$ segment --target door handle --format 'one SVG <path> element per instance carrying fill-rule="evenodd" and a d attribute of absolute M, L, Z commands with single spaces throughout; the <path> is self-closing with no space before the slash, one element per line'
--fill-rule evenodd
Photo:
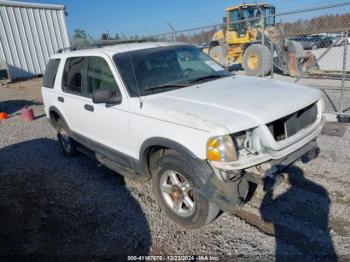
<path fill-rule="evenodd" d="M 58 101 L 63 103 L 64 102 L 64 98 L 60 96 L 57 98 Z"/>
<path fill-rule="evenodd" d="M 94 107 L 92 105 L 86 104 L 85 103 L 84 108 L 85 110 L 93 112 L 94 111 Z"/>

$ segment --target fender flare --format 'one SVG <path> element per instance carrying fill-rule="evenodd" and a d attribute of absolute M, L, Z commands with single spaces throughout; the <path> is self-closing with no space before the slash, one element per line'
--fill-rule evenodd
<path fill-rule="evenodd" d="M 145 140 L 141 146 L 139 154 L 139 160 L 141 165 L 144 172 L 148 173 L 148 162 L 147 164 L 149 151 L 152 147 L 162 147 L 175 150 L 176 151 L 189 157 L 190 158 L 194 159 L 198 158 L 193 152 L 184 146 L 179 143 L 169 139 L 162 137 L 153 137 L 146 140 Z"/>
<path fill-rule="evenodd" d="M 56 127 L 56 123 L 51 117 L 51 113 L 54 112 L 58 115 L 61 120 L 62 118 L 62 120 L 68 129 L 70 130 L 69 125 L 68 125 L 66 120 L 65 119 L 65 118 L 58 108 L 54 106 L 50 106 L 49 110 L 48 111 L 49 114 L 48 117 L 50 123 L 55 129 Z"/>

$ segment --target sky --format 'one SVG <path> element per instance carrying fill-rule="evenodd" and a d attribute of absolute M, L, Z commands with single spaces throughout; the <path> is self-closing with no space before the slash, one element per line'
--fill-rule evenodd
<path fill-rule="evenodd" d="M 65 5 L 68 14 L 67 19 L 67 23 L 69 32 L 71 36 L 76 28 L 84 30 L 93 38 L 99 38 L 102 32 L 106 32 L 113 36 L 117 33 L 128 36 L 144 36 L 158 34 L 172 31 L 167 24 L 167 21 L 177 30 L 209 25 L 221 23 L 225 8 L 232 5 L 240 4 L 244 1 L 230 0 L 117 0 L 119 1 L 107 0 L 90 1 L 82 0 L 32 0 L 24 2 L 35 2 Z M 275 5 L 278 13 L 299 9 L 321 6 L 322 5 L 350 1 L 344 0 L 270 0 L 269 3 Z M 339 13 L 350 12 L 350 5 L 345 7 L 337 8 L 331 10 L 300 14 L 287 18 L 290 19 L 305 19 L 311 16 L 332 12 Z M 255 1 L 248 0 L 247 3 L 254 3 Z M 263 1 L 256 1 L 260 3 Z"/>

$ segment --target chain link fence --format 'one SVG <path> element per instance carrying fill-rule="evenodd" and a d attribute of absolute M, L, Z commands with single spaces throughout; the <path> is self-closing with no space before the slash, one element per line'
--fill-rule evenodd
<path fill-rule="evenodd" d="M 171 25 L 172 31 L 162 34 L 150 36 L 151 38 L 160 41 L 167 41 L 190 42 L 210 53 L 213 41 L 213 35 L 219 31 L 223 32 L 224 40 L 230 38 L 230 30 L 236 32 L 236 36 L 244 38 L 250 33 L 256 34 L 248 41 L 238 43 L 231 39 L 232 44 L 228 41 L 221 41 L 222 55 L 226 58 L 225 65 L 241 74 L 246 74 L 249 67 L 243 57 L 237 53 L 237 47 L 248 52 L 248 47 L 255 44 L 264 45 L 264 50 L 270 54 L 263 56 L 261 68 L 263 77 L 268 77 L 280 80 L 294 82 L 319 88 L 324 94 L 326 105 L 326 112 L 336 115 L 341 120 L 349 121 L 350 115 L 350 20 L 350 2 L 345 2 L 311 8 L 298 10 L 282 13 L 278 13 L 273 10 L 269 12 L 263 10 L 263 6 L 258 8 L 247 8 L 237 13 L 237 17 L 233 18 L 233 14 L 226 16 L 229 21 L 225 23 L 176 31 L 176 25 Z M 236 49 L 236 57 L 234 51 Z"/>

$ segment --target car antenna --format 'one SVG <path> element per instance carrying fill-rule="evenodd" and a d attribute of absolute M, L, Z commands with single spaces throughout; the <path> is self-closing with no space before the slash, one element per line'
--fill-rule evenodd
<path fill-rule="evenodd" d="M 136 84 L 137 94 L 137 95 L 139 99 L 140 105 L 140 110 L 143 106 L 143 101 L 140 95 L 140 92 L 138 82 L 136 77 L 136 73 L 135 70 L 132 56 L 128 45 L 127 47 L 129 51 L 128 54 L 129 52 L 129 57 L 132 68 L 134 79 Z"/>

